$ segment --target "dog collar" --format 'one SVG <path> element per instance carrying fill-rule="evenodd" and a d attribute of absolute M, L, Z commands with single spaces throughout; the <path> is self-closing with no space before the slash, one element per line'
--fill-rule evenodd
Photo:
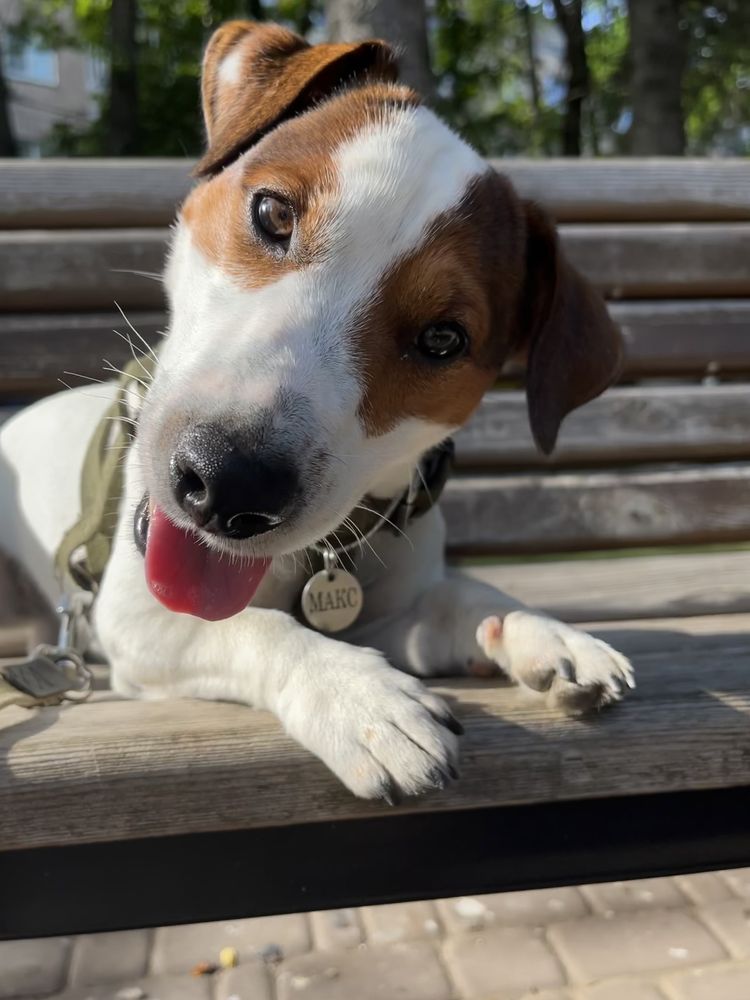
<path fill-rule="evenodd" d="M 319 631 L 331 633 L 341 632 L 352 626 L 361 614 L 365 599 L 364 589 L 357 576 L 357 561 L 351 550 L 363 553 L 365 544 L 381 529 L 403 535 L 408 524 L 423 515 L 438 502 L 451 468 L 454 451 L 453 440 L 447 440 L 423 456 L 415 468 L 409 485 L 401 495 L 386 501 L 366 496 L 336 531 L 306 550 L 311 569 L 311 575 L 302 589 L 296 617 Z M 346 556 L 351 571 L 342 565 L 341 556 Z M 323 564 L 315 571 L 315 556 Z"/>
<path fill-rule="evenodd" d="M 453 439 L 447 439 L 423 455 L 415 468 L 411 482 L 397 498 L 380 499 L 367 494 L 337 529 L 320 542 L 310 546 L 308 550 L 322 555 L 324 551 L 340 554 L 358 547 L 378 531 L 384 530 L 396 535 L 403 534 L 408 524 L 427 513 L 439 500 L 453 466 L 455 447 Z"/>

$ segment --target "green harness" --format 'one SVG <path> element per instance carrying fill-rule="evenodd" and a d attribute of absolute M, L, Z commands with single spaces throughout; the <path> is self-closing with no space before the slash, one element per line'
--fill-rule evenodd
<path fill-rule="evenodd" d="M 143 379 L 152 379 L 156 363 L 152 357 L 144 356 L 127 364 L 118 382 L 119 388 L 115 399 L 100 420 L 88 445 L 81 472 L 81 501 L 79 518 L 65 534 L 55 554 L 55 569 L 65 592 L 82 588 L 93 593 L 98 589 L 110 556 L 118 519 L 119 502 L 124 490 L 124 460 L 131 437 L 132 418 L 128 408 L 128 398 L 137 386 L 142 396 Z"/>

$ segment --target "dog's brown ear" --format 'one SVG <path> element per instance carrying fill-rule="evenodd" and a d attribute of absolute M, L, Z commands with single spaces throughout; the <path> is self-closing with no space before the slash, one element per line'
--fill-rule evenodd
<path fill-rule="evenodd" d="M 568 413 L 599 395 L 617 378 L 622 362 L 622 343 L 618 329 L 610 318 L 602 298 L 570 264 L 563 254 L 554 225 L 547 215 L 534 203 L 524 202 L 527 226 L 526 271 L 522 320 L 527 353 L 526 387 L 530 424 L 535 441 L 542 452 L 549 454 L 554 448 L 561 423 Z"/>
<path fill-rule="evenodd" d="M 301 112 L 345 82 L 368 76 L 381 80 L 394 81 L 399 76 L 394 51 L 382 41 L 373 40 L 350 44 L 326 44 L 311 46 L 301 37 L 279 25 L 233 20 L 221 26 L 211 37 L 204 56 L 202 76 L 202 103 L 208 138 L 208 150 L 195 169 L 197 176 L 211 175 L 232 161 L 278 123 Z"/>

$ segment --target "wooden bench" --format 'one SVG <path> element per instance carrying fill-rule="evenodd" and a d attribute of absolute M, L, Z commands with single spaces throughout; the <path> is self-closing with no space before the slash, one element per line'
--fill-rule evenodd
<path fill-rule="evenodd" d="M 513 371 L 458 437 L 458 469 L 445 494 L 451 552 L 472 573 L 557 616 L 586 625 L 634 658 L 639 687 L 625 703 L 586 722 L 562 718 L 516 690 L 493 682 L 455 681 L 439 685 L 465 723 L 461 780 L 447 792 L 393 807 L 353 799 L 319 763 L 283 734 L 273 718 L 229 704 L 121 702 L 102 690 L 86 705 L 28 713 L 9 709 L 0 719 L 0 937 L 109 929 L 736 866 L 750 862 L 750 292 L 750 172 L 742 161 L 511 161 L 501 165 L 524 193 L 546 203 L 558 218 L 571 257 L 603 290 L 624 333 L 627 355 L 622 384 L 568 419 L 551 461 L 536 454 L 527 429 L 524 400 Z M 127 345 L 109 331 L 126 326 L 111 306 L 114 299 L 151 342 L 165 323 L 162 295 L 158 276 L 173 210 L 190 186 L 183 161 L 46 161 L 0 164 L 0 402 L 7 412 L 55 388 L 63 370 L 100 378 L 103 356 L 118 368 L 128 356 Z M 28 636 L 34 617 L 15 595 L 15 578 L 8 580 L 0 651 L 7 656 Z"/>

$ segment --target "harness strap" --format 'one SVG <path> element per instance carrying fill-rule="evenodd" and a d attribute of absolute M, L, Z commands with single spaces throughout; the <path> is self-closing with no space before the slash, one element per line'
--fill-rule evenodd
<path fill-rule="evenodd" d="M 124 374 L 119 380 L 120 388 L 114 401 L 102 417 L 89 443 L 82 468 L 80 516 L 65 534 L 55 555 L 55 568 L 66 592 L 81 589 L 95 593 L 100 583 L 110 555 L 118 518 L 118 507 L 124 485 L 123 463 L 129 438 L 129 414 L 127 402 L 128 396 L 139 383 L 137 372 L 151 375 L 155 366 L 154 360 L 145 356 L 125 366 Z"/>

